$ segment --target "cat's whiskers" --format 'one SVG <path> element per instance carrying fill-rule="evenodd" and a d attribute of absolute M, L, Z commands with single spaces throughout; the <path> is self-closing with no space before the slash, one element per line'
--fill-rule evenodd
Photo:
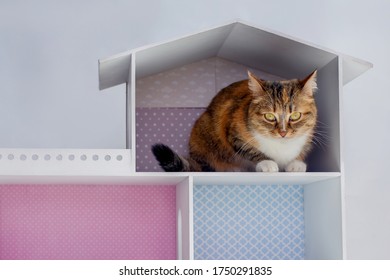
<path fill-rule="evenodd" d="M 311 140 L 313 144 L 320 148 L 324 150 L 326 150 L 327 147 L 329 147 L 329 143 L 333 138 L 327 134 L 327 132 L 328 131 L 315 129 L 311 132 L 312 138 Z M 297 133 L 296 132 L 295 137 L 299 137 L 304 135 L 307 133 L 305 132 L 300 132 L 302 133 Z"/>
<path fill-rule="evenodd" d="M 312 142 L 319 147 L 324 150 L 326 150 L 326 146 L 327 148 L 329 145 L 329 141 L 333 140 L 331 139 L 333 138 L 329 136 L 323 131 L 317 131 L 317 130 L 313 132 L 313 135 Z"/>
<path fill-rule="evenodd" d="M 317 119 L 316 121 L 317 125 L 317 127 L 320 127 L 321 126 L 325 128 L 330 128 L 329 124 L 327 124 L 323 122 L 322 122 Z"/>
<path fill-rule="evenodd" d="M 234 154 L 233 158 L 235 159 L 239 156 L 240 156 L 241 153 L 244 152 L 247 147 L 252 144 L 252 143 L 257 141 L 255 137 L 253 137 L 251 138 L 241 146 L 239 150 Z"/>
<path fill-rule="evenodd" d="M 329 141 L 333 139 L 334 138 L 328 135 L 325 132 L 317 131 L 315 133 L 314 131 L 314 136 L 315 136 L 322 139 L 322 140 L 326 140 Z"/>
<path fill-rule="evenodd" d="M 316 128 L 317 129 L 314 129 L 313 133 L 316 135 L 320 136 L 329 140 L 331 140 L 334 138 L 332 137 L 328 134 L 328 130 L 324 130 Z"/>
<path fill-rule="evenodd" d="M 323 150 L 327 149 L 325 147 L 325 143 L 324 143 L 316 138 L 314 136 L 312 139 L 312 143 L 316 146 L 322 149 Z"/>

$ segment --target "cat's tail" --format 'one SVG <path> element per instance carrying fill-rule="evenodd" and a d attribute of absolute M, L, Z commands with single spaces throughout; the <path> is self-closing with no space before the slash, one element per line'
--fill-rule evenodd
<path fill-rule="evenodd" d="M 190 171 L 190 165 L 188 161 L 184 158 L 180 156 L 170 148 L 164 144 L 158 143 L 159 144 L 154 144 L 152 147 L 152 152 L 162 168 L 167 172 L 181 172 Z"/>

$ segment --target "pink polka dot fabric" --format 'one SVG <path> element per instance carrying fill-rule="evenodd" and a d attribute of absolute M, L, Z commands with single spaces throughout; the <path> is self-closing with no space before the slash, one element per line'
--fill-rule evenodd
<path fill-rule="evenodd" d="M 151 172 L 162 171 L 151 151 L 151 145 L 158 143 L 163 143 L 169 146 L 180 155 L 188 155 L 188 141 L 194 123 L 205 109 L 201 108 L 137 108 L 136 117 L 136 127 L 137 139 L 136 151 L 137 157 L 136 170 L 142 172 Z"/>
<path fill-rule="evenodd" d="M 56 259 L 70 259 L 74 260 L 89 259 L 176 259 L 176 197 L 175 186 L 153 186 L 81 185 L 1 185 L 0 190 L 0 259 L 37 259 L 41 260 Z"/>

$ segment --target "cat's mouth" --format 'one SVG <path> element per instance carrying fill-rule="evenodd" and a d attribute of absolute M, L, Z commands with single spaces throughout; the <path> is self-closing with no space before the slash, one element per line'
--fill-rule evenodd
<path fill-rule="evenodd" d="M 279 133 L 273 134 L 273 138 L 275 139 L 282 140 L 282 141 L 285 140 L 285 141 L 293 139 L 297 137 L 297 135 L 291 132 L 287 132 L 285 133 L 281 133 L 283 134 Z"/>
<path fill-rule="evenodd" d="M 297 137 L 298 136 L 295 130 L 283 130 L 279 129 L 281 130 L 273 131 L 273 133 L 272 133 L 274 138 L 281 139 L 292 139 Z"/>
<path fill-rule="evenodd" d="M 284 136 L 284 137 L 279 135 L 277 138 L 278 139 L 282 141 L 287 141 L 293 138 L 294 137 L 288 136 Z"/>

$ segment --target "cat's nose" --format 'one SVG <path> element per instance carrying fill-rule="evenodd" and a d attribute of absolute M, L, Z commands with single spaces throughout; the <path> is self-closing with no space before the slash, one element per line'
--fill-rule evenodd
<path fill-rule="evenodd" d="M 283 137 L 285 137 L 287 133 L 287 131 L 283 130 L 279 130 L 279 134 Z"/>

